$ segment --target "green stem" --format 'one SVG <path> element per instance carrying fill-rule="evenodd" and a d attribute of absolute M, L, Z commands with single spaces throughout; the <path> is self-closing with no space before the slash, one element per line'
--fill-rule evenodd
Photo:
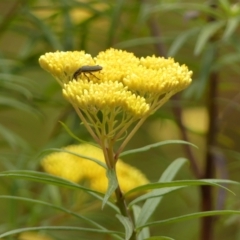
<path fill-rule="evenodd" d="M 101 144 L 99 138 L 97 136 L 91 128 L 87 121 L 86 120 L 82 113 L 76 105 L 72 103 L 73 106 L 76 112 L 84 124 L 87 129 L 94 139 L 100 146 Z"/>
<path fill-rule="evenodd" d="M 140 127 L 146 119 L 148 116 L 148 115 L 143 118 L 141 119 L 140 120 L 130 133 L 127 137 L 123 142 L 119 148 L 118 149 L 115 155 L 115 160 L 117 160 L 120 154 L 123 150 L 127 144 L 130 140 Z"/>
<path fill-rule="evenodd" d="M 128 218 L 133 226 L 134 226 L 134 222 L 132 217 L 127 206 L 126 200 L 122 192 L 118 181 L 118 185 L 115 191 L 116 200 L 116 204 L 118 207 L 120 211 L 123 216 Z M 113 148 L 114 144 L 114 143 L 111 139 L 105 143 L 106 145 L 104 146 L 105 150 L 105 154 L 107 154 L 108 161 L 110 162 L 112 168 L 113 168 L 116 174 L 116 162 L 114 156 L 115 156 Z M 136 240 L 136 233 L 134 230 L 130 239 L 131 240 Z"/>

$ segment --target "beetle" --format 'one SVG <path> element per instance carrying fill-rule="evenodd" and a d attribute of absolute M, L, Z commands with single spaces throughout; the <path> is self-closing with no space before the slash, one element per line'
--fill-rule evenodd
<path fill-rule="evenodd" d="M 85 65 L 87 66 L 83 66 L 78 69 L 73 75 L 73 79 L 77 79 L 78 75 L 82 74 L 82 73 L 89 79 L 86 74 L 87 73 L 91 74 L 92 75 L 98 79 L 94 74 L 91 73 L 94 72 L 100 71 L 104 68 L 98 65 L 92 66 Z"/>

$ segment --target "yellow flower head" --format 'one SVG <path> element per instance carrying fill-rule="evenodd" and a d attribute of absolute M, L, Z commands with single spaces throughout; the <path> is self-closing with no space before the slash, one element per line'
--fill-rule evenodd
<path fill-rule="evenodd" d="M 83 158 L 77 156 L 70 153 L 62 152 L 56 152 L 50 154 L 43 159 L 41 163 L 45 171 L 49 173 L 69 180 L 75 182 L 79 182 L 86 179 L 89 183 L 90 188 L 97 191 L 104 193 L 107 191 L 108 181 L 106 175 L 106 169 L 105 169 L 94 162 L 90 160 Z M 120 186 L 124 193 L 136 187 L 149 183 L 148 179 L 137 169 L 127 164 L 120 160 L 118 160 L 116 167 L 116 171 Z M 94 158 L 104 163 L 104 158 L 102 150 L 98 148 L 88 144 L 83 144 L 79 145 L 71 145 L 63 149 L 74 153 L 83 155 L 89 157 Z"/>
<path fill-rule="evenodd" d="M 84 111 L 84 110 L 90 113 L 95 114 L 101 109 L 102 113 L 106 116 L 111 113 L 115 110 L 120 111 L 123 109 L 129 114 L 133 116 L 138 118 L 143 116 L 149 109 L 149 105 L 145 101 L 144 97 L 137 96 L 127 89 L 122 83 L 109 81 L 95 84 L 86 80 L 80 80 L 76 81 L 74 80 L 64 85 L 63 92 L 64 97 L 79 108 Z"/>
<path fill-rule="evenodd" d="M 45 70 L 52 74 L 62 87 L 64 83 L 67 83 L 73 79 L 74 74 L 79 68 L 80 67 L 84 65 L 95 65 L 95 63 L 90 54 L 87 54 L 83 51 L 72 51 L 74 52 L 69 51 L 65 52 L 61 51 L 58 51 L 53 53 L 51 52 L 47 53 L 39 58 L 39 62 L 41 67 Z"/>
<path fill-rule="evenodd" d="M 124 135 L 127 138 L 126 132 L 131 124 L 136 121 L 140 122 L 134 131 L 142 124 L 147 117 L 163 105 L 171 96 L 187 87 L 191 82 L 191 78 L 192 72 L 184 65 L 177 63 L 171 58 L 167 59 L 155 56 L 143 58 L 139 58 L 128 52 L 111 48 L 105 51 L 101 52 L 94 58 L 82 51 L 47 53 L 40 57 L 39 61 L 42 68 L 49 72 L 55 77 L 62 87 L 63 95 L 73 106 L 90 133 L 98 143 L 102 146 L 112 145 Z M 94 71 L 94 66 L 101 66 L 97 67 Z"/>
<path fill-rule="evenodd" d="M 148 112 L 149 108 L 156 99 L 163 95 L 172 95 L 188 86 L 191 82 L 191 78 L 192 72 L 184 65 L 177 63 L 171 58 L 166 59 L 162 57 L 155 56 L 138 58 L 132 53 L 112 48 L 100 53 L 94 58 L 82 51 L 64 52 L 47 53 L 39 58 L 41 67 L 52 74 L 60 83 L 63 88 L 63 92 L 65 96 L 72 103 L 78 105 L 79 101 L 85 101 L 84 109 L 95 107 L 95 102 L 105 102 L 110 104 L 114 101 L 115 103 L 113 107 L 116 107 L 117 103 L 122 107 L 122 102 L 126 103 L 127 108 L 132 100 L 130 96 L 132 94 L 137 102 L 139 97 L 144 106 L 145 111 L 140 110 L 139 112 L 143 112 L 142 116 Z M 80 68 L 86 66 L 95 66 L 100 65 L 103 69 L 92 73 L 87 72 L 78 75 L 76 81 L 72 81 L 74 73 Z M 124 100 L 120 101 L 115 95 L 119 95 L 120 93 Z M 105 109 L 105 104 L 95 110 Z M 79 96 L 72 99 L 72 94 Z M 104 95 L 101 90 L 105 89 Z M 105 98 L 106 95 L 106 99 L 102 100 L 100 98 Z"/>

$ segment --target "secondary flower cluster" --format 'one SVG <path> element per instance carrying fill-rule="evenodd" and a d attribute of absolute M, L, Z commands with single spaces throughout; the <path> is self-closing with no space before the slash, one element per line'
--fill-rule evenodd
<path fill-rule="evenodd" d="M 106 169 L 105 169 L 94 162 L 88 159 L 74 155 L 70 153 L 66 152 L 55 152 L 45 157 L 42 161 L 42 165 L 45 171 L 56 176 L 62 177 L 69 180 L 77 183 L 87 179 L 90 188 L 100 192 L 105 193 L 107 189 L 108 181 L 106 175 Z M 137 169 L 127 164 L 120 160 L 117 161 L 116 171 L 121 189 L 126 192 L 136 187 L 149 183 L 148 179 Z M 80 154 L 89 157 L 94 158 L 104 163 L 104 158 L 102 150 L 98 148 L 88 144 L 83 144 L 81 145 L 71 145 L 62 149 L 73 153 Z"/>

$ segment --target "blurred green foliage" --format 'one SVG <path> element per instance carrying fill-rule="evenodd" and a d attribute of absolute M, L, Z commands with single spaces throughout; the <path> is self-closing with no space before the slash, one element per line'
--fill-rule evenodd
<path fill-rule="evenodd" d="M 240 181 L 239 172 L 240 167 L 239 160 L 240 134 L 239 115 L 240 41 L 240 8 L 239 1 L 217 0 L 210 4 L 204 1 L 150 0 L 135 1 L 113 0 L 100 1 L 81 0 L 0 0 L 0 7 L 0 170 L 40 170 L 39 152 L 49 147 L 61 147 L 75 142 L 58 121 L 64 122 L 78 137 L 87 141 L 92 141 L 84 127 L 79 124 L 79 120 L 72 108 L 62 97 L 60 88 L 51 76 L 41 69 L 38 63 L 39 56 L 47 52 L 59 50 L 84 50 L 94 56 L 100 51 L 110 47 L 125 49 L 132 52 L 137 56 L 160 55 L 173 57 L 182 64 L 186 64 L 194 73 L 192 86 L 174 98 L 148 120 L 128 145 L 128 149 L 140 147 L 157 141 L 184 138 L 173 109 L 177 107 L 181 107 L 181 115 L 188 140 L 199 146 L 199 150 L 191 149 L 201 172 L 204 168 L 206 149 L 212 147 L 217 154 L 215 165 L 215 178 L 227 178 Z M 26 197 L 50 202 L 78 212 L 100 222 L 109 229 L 118 230 L 119 221 L 111 216 L 111 210 L 101 211 L 101 202 L 97 202 L 84 193 L 18 179 L 1 178 L 0 194 Z M 21 227 L 34 226 L 61 225 L 86 226 L 84 222 L 77 221 L 69 215 L 41 205 L 10 199 L 0 199 L 0 232 Z M 123 160 L 141 169 L 151 181 L 157 181 L 164 170 L 177 157 L 190 157 L 181 145 L 169 145 L 140 154 L 127 156 Z M 200 194 L 197 186 L 174 192 L 165 196 L 152 219 L 163 219 L 199 211 Z M 180 240 L 194 240 L 199 238 L 199 220 L 185 222 L 153 228 L 152 235 L 162 234 Z M 239 216 L 227 216 L 215 218 L 214 239 L 222 240 L 229 239 L 240 239 Z M 208 110 L 211 96 L 210 76 L 213 72 L 218 75 L 216 91 L 212 97 L 218 108 L 213 118 L 216 129 L 214 133 L 215 145 L 209 147 L 206 141 L 209 131 L 209 123 L 212 117 Z M 238 197 L 227 194 L 220 194 L 215 188 L 214 193 L 215 208 L 240 209 Z M 98 235 L 89 233 L 46 231 L 55 239 L 101 239 Z M 177 179 L 191 179 L 196 177 L 189 167 L 184 167 L 178 175 Z M 231 188 L 236 194 L 240 193 L 237 187 Z M 101 235 L 102 239 L 109 239 L 108 236 Z M 18 239 L 16 236 L 8 239 Z"/>

